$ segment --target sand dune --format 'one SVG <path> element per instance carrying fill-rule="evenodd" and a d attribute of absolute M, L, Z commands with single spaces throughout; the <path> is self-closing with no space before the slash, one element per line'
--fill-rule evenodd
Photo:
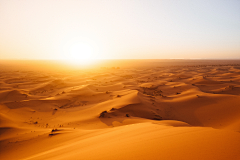
<path fill-rule="evenodd" d="M 23 159 L 27 160 L 34 159 L 142 159 L 202 159 L 215 159 L 219 160 L 232 159 L 240 159 L 239 149 L 240 145 L 240 62 L 233 61 L 238 64 L 215 62 L 203 61 L 198 65 L 189 65 L 193 62 L 185 63 L 171 63 L 158 66 L 156 62 L 152 64 L 147 61 L 143 67 L 137 62 L 131 65 L 121 66 L 120 63 L 115 63 L 121 68 L 107 66 L 111 63 L 106 63 L 107 67 L 87 69 L 73 70 L 54 67 L 54 71 L 50 71 L 34 69 L 28 70 L 11 67 L 9 71 L 4 70 L 0 71 L 0 159 Z"/>

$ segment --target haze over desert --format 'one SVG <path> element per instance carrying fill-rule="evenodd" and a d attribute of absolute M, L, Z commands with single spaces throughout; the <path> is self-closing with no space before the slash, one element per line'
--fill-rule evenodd
<path fill-rule="evenodd" d="M 240 155 L 240 0 L 234 0 L 92 0 L 0 0 L 0 160 L 240 160 Z"/>

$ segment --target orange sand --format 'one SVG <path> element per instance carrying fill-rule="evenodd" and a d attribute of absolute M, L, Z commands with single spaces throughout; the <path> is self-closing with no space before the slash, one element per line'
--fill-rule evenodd
<path fill-rule="evenodd" d="M 90 159 L 110 159 L 115 160 L 132 159 L 197 160 L 224 160 L 228 159 L 235 160 L 240 160 L 240 61 L 220 61 L 154 60 L 136 61 L 132 64 L 121 61 L 102 63 L 90 69 L 72 69 L 68 66 L 57 64 L 52 64 L 52 69 L 50 63 L 17 63 L 3 61 L 0 66 L 0 159 L 5 160 L 40 160 L 45 159 L 54 160 L 79 159 L 83 160 Z"/>

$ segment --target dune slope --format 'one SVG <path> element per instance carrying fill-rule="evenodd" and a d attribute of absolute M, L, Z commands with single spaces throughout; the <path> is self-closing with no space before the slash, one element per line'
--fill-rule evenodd
<path fill-rule="evenodd" d="M 176 160 L 205 159 L 223 160 L 228 159 L 240 159 L 239 149 L 240 145 L 240 72 L 238 65 L 211 65 L 203 65 L 160 67 L 152 66 L 136 68 L 109 68 L 77 70 L 56 70 L 51 72 L 43 71 L 30 71 L 22 70 L 0 71 L 0 159 L 8 159 L 12 160 L 23 159 L 27 160 L 46 159 L 52 160 L 67 159 L 168 159 Z"/>

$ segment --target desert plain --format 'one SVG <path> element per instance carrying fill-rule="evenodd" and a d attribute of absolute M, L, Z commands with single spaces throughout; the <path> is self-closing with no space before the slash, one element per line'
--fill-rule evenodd
<path fill-rule="evenodd" d="M 72 67 L 51 62 L 15 61 L 1 61 L 0 66 L 0 160 L 6 160 L 90 160 L 121 160 L 125 159 L 146 160 L 239 160 L 240 157 L 240 60 L 115 60 L 110 60 L 91 67 Z"/>

